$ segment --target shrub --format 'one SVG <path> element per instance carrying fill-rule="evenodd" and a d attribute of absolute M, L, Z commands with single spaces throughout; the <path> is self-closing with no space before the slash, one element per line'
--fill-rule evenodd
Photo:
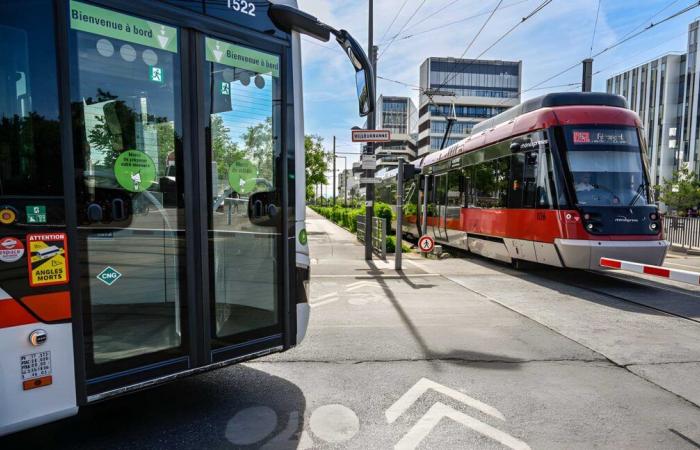
<path fill-rule="evenodd" d="M 395 253 L 396 249 L 396 237 L 394 236 L 387 236 L 386 245 L 386 249 L 387 253 Z M 402 244 L 402 253 L 409 253 L 411 250 L 409 246 L 403 243 Z"/>

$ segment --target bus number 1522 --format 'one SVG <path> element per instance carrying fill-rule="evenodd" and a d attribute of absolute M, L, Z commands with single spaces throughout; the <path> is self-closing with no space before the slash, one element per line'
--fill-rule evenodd
<path fill-rule="evenodd" d="M 255 6 L 252 1 L 240 0 L 228 0 L 228 8 L 241 13 L 249 15 L 254 17 L 256 16 L 255 11 Z"/>

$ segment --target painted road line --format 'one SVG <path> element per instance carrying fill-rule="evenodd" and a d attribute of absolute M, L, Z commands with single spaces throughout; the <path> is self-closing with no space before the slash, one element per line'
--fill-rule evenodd
<path fill-rule="evenodd" d="M 435 273 L 417 273 L 413 274 L 404 274 L 400 275 L 392 274 L 373 274 L 369 275 L 347 274 L 312 274 L 312 278 L 367 278 L 369 277 L 373 279 L 395 279 L 410 278 L 433 277 L 441 277 L 443 274 Z"/>
<path fill-rule="evenodd" d="M 498 442 L 505 446 L 515 450 L 530 450 L 529 445 L 522 441 L 502 431 L 476 419 L 440 402 L 436 402 L 429 410 L 402 438 L 394 447 L 398 450 L 412 450 L 418 447 L 423 439 L 427 437 L 443 418 L 449 418 L 473 430 Z"/>
<path fill-rule="evenodd" d="M 430 272 L 430 269 L 421 263 L 418 262 L 410 259 L 405 259 L 405 263 L 406 262 L 421 270 L 423 270 L 427 272 Z"/>

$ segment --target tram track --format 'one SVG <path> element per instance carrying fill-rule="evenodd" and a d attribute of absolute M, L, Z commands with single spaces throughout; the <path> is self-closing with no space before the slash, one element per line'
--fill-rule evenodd
<path fill-rule="evenodd" d="M 683 291 L 679 288 L 671 286 L 659 286 L 641 281 L 624 279 L 617 275 L 608 274 L 589 270 L 588 271 L 563 270 L 548 274 L 543 274 L 535 272 L 527 272 L 531 275 L 551 281 L 565 284 L 569 286 L 619 301 L 645 308 L 656 312 L 694 322 L 700 324 L 700 294 Z M 571 280 L 577 275 L 585 272 L 588 285 Z M 639 298 L 634 298 L 635 292 L 645 294 Z M 610 287 L 614 290 L 619 292 L 611 292 Z M 664 305 L 664 298 L 668 303 Z"/>

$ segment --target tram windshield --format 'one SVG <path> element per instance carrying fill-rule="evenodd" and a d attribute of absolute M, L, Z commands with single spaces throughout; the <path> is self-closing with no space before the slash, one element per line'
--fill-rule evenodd
<path fill-rule="evenodd" d="M 582 127 L 568 127 L 566 133 L 568 148 L 567 154 L 578 205 L 592 206 L 636 206 L 649 204 L 648 189 L 637 132 L 632 127 L 608 127 L 604 128 Z"/>

